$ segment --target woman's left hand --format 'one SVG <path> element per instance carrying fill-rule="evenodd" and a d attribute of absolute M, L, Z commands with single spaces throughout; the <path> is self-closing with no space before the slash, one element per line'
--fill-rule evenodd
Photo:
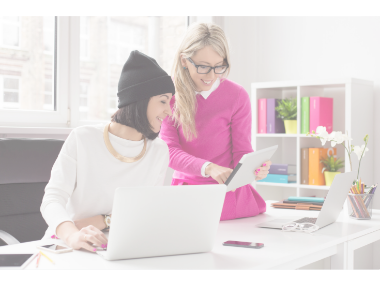
<path fill-rule="evenodd" d="M 272 164 L 271 161 L 266 161 L 262 166 L 254 171 L 254 172 L 256 176 L 256 181 L 259 180 L 266 178 L 268 173 L 269 173 L 270 165 Z"/>

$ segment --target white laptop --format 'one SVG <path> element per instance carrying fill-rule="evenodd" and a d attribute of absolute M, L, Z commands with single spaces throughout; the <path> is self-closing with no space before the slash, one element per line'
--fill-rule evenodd
<path fill-rule="evenodd" d="M 328 225 L 335 222 L 339 215 L 342 209 L 344 202 L 347 197 L 350 187 L 352 183 L 356 178 L 356 174 L 353 172 L 346 172 L 335 176 L 326 198 L 320 211 L 318 217 L 309 217 L 290 219 L 277 219 L 260 224 L 256 225 L 259 227 L 268 228 L 282 229 L 282 226 L 288 223 L 292 222 L 303 223 L 307 223 L 305 222 L 316 224 L 319 228 L 319 229 Z"/>
<path fill-rule="evenodd" d="M 112 225 L 109 232 L 107 250 L 96 252 L 107 260 L 113 260 L 172 255 L 207 252 L 213 247 L 226 193 L 227 186 L 223 184 L 213 185 L 196 185 L 149 187 L 128 187 L 116 189 L 113 206 L 112 217 Z"/>

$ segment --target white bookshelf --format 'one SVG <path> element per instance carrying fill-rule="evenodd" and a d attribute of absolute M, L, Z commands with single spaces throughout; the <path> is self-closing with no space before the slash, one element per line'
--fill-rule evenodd
<path fill-rule="evenodd" d="M 364 136 L 369 133 L 369 141 L 367 146 L 370 150 L 362 160 L 360 172 L 360 176 L 365 183 L 374 184 L 373 163 L 374 146 L 373 141 L 374 136 L 373 107 L 373 82 L 364 80 L 348 78 L 333 80 L 319 80 L 272 82 L 251 83 L 252 124 L 252 145 L 254 150 L 258 150 L 275 145 L 280 146 L 272 158 L 272 163 L 285 164 L 295 164 L 297 168 L 297 182 L 290 184 L 264 183 L 259 181 L 252 184 L 264 199 L 280 200 L 292 196 L 308 196 L 312 195 L 323 196 L 327 194 L 329 187 L 325 186 L 317 186 L 300 184 L 301 165 L 300 148 L 322 147 L 320 140 L 300 133 L 301 127 L 301 97 L 309 97 L 313 96 L 330 97 L 334 99 L 333 106 L 333 131 L 348 131 L 349 135 L 353 140 L 352 145 L 362 145 Z M 258 126 L 258 113 L 257 100 L 261 98 L 275 98 L 279 99 L 290 98 L 297 98 L 297 134 L 257 134 Z M 336 145 L 338 158 L 343 158 L 345 162 L 344 172 L 350 171 L 349 160 L 343 145 Z M 352 153 L 352 170 L 357 172 L 358 162 L 356 155 Z M 323 148 L 332 147 L 328 141 Z M 380 195 L 379 200 L 378 206 L 380 207 Z M 377 203 L 375 198 L 374 207 Z"/>

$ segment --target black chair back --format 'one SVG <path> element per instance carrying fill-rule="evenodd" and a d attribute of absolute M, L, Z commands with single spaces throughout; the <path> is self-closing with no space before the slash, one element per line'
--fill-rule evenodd
<path fill-rule="evenodd" d="M 21 242 L 33 241 L 41 239 L 45 233 L 47 225 L 40 212 L 41 205 L 45 187 L 49 180 L 52 167 L 58 156 L 65 140 L 47 139 L 13 138 L 0 138 L 0 230 L 6 231 Z M 5 244 L 0 239 L 0 246 Z"/>

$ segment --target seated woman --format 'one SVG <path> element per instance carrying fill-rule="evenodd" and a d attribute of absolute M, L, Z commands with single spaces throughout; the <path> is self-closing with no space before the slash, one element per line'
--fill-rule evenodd
<path fill-rule="evenodd" d="M 162 139 L 157 138 L 163 119 L 171 115 L 170 101 L 174 92 L 174 87 L 171 77 L 158 65 L 155 60 L 138 51 L 132 51 L 122 70 L 118 86 L 118 111 L 113 115 L 110 123 L 88 126 L 77 127 L 68 136 L 52 169 L 50 180 L 45 189 L 45 193 L 40 210 L 49 227 L 46 232 L 44 238 L 50 238 L 53 234 L 63 240 L 66 244 L 74 249 L 83 248 L 90 251 L 96 251 L 92 244 L 105 248 L 108 240 L 101 230 L 109 228 L 110 224 L 114 194 L 116 187 L 135 186 L 148 186 L 163 185 L 165 176 L 169 161 L 169 152 L 166 144 Z"/>

